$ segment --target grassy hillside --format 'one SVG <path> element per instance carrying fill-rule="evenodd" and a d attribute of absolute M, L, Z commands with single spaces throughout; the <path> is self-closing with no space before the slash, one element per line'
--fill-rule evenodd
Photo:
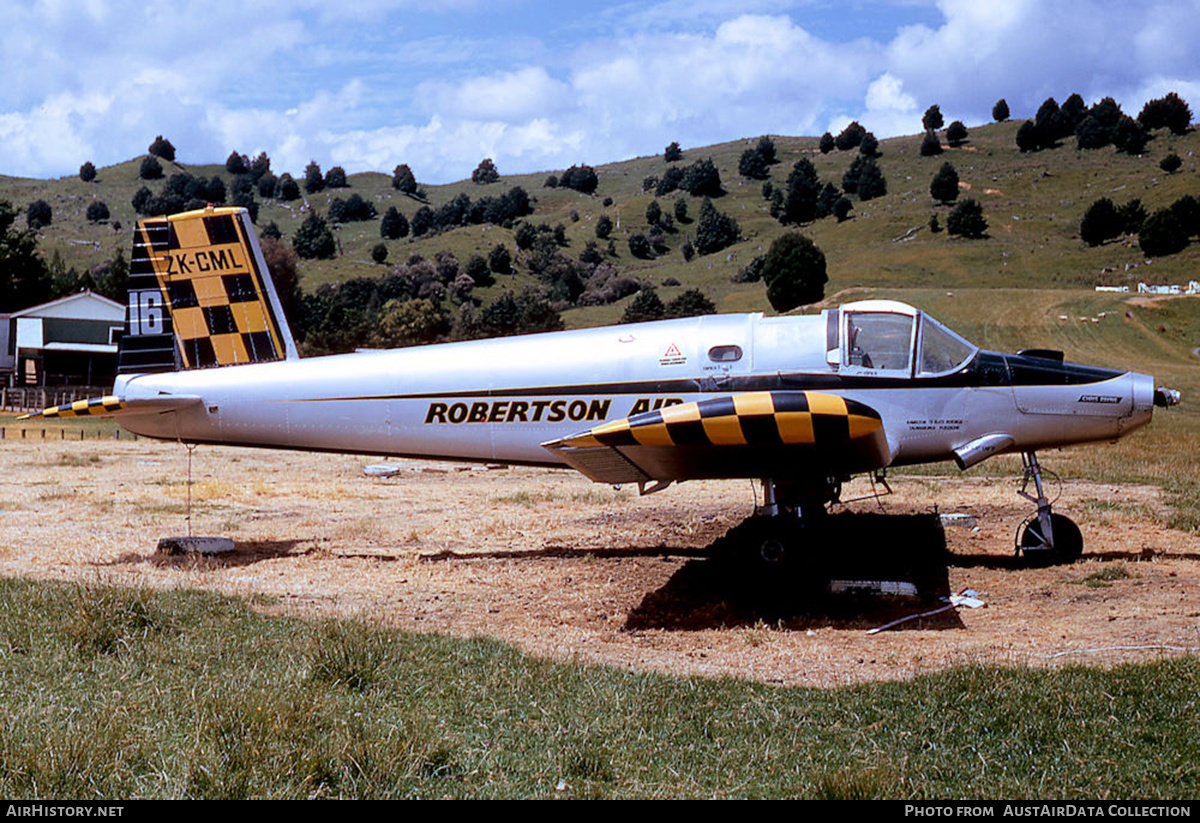
<path fill-rule="evenodd" d="M 1101 195 L 1121 204 L 1137 197 L 1151 213 L 1185 194 L 1200 194 L 1199 133 L 1176 136 L 1159 129 L 1141 158 L 1118 154 L 1111 148 L 1079 152 L 1069 140 L 1058 149 L 1022 155 L 1015 146 L 1016 121 L 973 128 L 967 143 L 936 157 L 920 157 L 917 135 L 883 140 L 879 163 L 887 179 L 888 195 L 856 206 L 849 221 L 838 225 L 831 217 L 803 228 L 826 254 L 830 277 L 828 293 L 860 287 L 1010 288 L 1092 286 L 1099 283 L 1184 282 L 1195 277 L 1200 250 L 1195 244 L 1180 254 L 1148 261 L 1131 239 L 1089 249 L 1077 237 L 1083 210 Z M 651 262 L 632 258 L 626 243 L 629 234 L 646 230 L 644 212 L 654 195 L 641 192 L 644 177 L 662 174 L 669 165 L 658 155 L 598 166 L 599 188 L 593 196 L 543 186 L 548 173 L 506 176 L 483 187 L 467 181 L 426 188 L 433 209 L 464 192 L 474 200 L 520 184 L 537 200 L 532 221 L 564 225 L 572 257 L 594 236 L 596 218 L 607 212 L 615 221 L 616 266 L 657 283 L 674 277 L 682 286 L 660 289 L 665 300 L 687 287 L 701 287 L 723 311 L 768 310 L 762 284 L 732 284 L 729 277 L 787 230 L 770 216 L 760 183 L 737 175 L 738 157 L 757 140 L 749 139 L 684 151 L 683 165 L 711 157 L 728 192 L 715 203 L 740 222 L 743 240 L 728 250 L 685 263 L 679 249 L 695 223 L 677 225 L 678 232 L 668 236 L 670 252 Z M 0 196 L 21 207 L 41 197 L 54 209 L 54 223 L 43 231 L 41 242 L 46 257 L 58 252 L 66 264 L 82 269 L 111 258 L 119 247 L 128 251 L 128 228 L 136 216 L 129 202 L 140 185 L 137 159 L 101 169 L 95 182 L 85 183 L 74 177 L 43 181 L 0 177 Z M 950 208 L 932 203 L 928 183 L 946 160 L 956 165 L 963 193 L 982 201 L 991 236 L 982 240 L 958 239 L 928 230 L 929 215 L 937 213 L 943 226 Z M 370 259 L 370 250 L 379 241 L 379 219 L 342 225 L 335 230 L 342 252 L 336 260 L 303 262 L 304 287 L 385 272 Z M 512 232 L 496 226 L 471 226 L 429 237 L 388 242 L 390 264 L 448 248 L 462 261 L 501 242 L 515 249 Z M 782 185 L 797 158 L 810 157 L 823 180 L 839 185 L 856 152 L 818 153 L 815 138 L 775 137 L 780 162 L 772 168 L 772 183 Z M 308 196 L 308 205 L 324 214 L 331 199 L 355 193 L 374 202 L 380 214 L 393 204 L 410 219 L 422 203 L 393 190 L 387 173 L 352 174 L 351 187 Z M 275 221 L 288 236 L 299 226 L 305 201 L 265 201 L 258 224 Z M 564 316 L 569 326 L 595 325 L 617 319 L 624 305 L 571 310 Z M 167 175 L 180 171 L 231 179 L 220 165 L 163 164 Z M 113 215 L 107 224 L 88 224 L 84 211 L 93 199 L 105 200 Z M 1159 170 L 1159 160 L 1172 151 L 1184 158 L 1183 168 L 1171 176 Z M 698 216 L 700 201 L 687 196 L 691 218 Z M 669 213 L 678 192 L 660 200 Z M 503 282 L 491 288 L 493 293 L 515 283 Z M 159 192 L 164 182 L 155 180 L 149 188 Z M 289 171 L 300 180 L 302 169 L 275 169 Z M 529 276 L 518 272 L 515 285 Z"/>

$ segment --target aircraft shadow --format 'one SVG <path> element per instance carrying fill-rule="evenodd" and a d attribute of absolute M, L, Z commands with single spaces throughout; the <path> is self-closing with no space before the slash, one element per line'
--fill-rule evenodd
<path fill-rule="evenodd" d="M 215 555 L 185 554 L 170 555 L 156 552 L 148 561 L 159 568 L 193 568 L 197 566 L 212 568 L 235 568 L 247 566 L 263 561 L 295 554 L 296 547 L 308 541 L 296 540 L 248 540 L 235 542 L 235 548 L 233 552 Z"/>
<path fill-rule="evenodd" d="M 829 627 L 870 629 L 903 618 L 939 609 L 951 592 L 947 570 L 950 559 L 940 521 L 936 515 L 886 515 L 874 513 L 838 513 L 802 530 L 802 544 L 789 550 L 781 560 L 766 562 L 761 555 L 756 519 L 747 520 L 713 543 L 706 558 L 687 561 L 661 588 L 647 594 L 629 616 L 624 627 L 627 631 L 651 628 L 681 630 L 754 625 L 762 621 L 793 629 Z M 932 616 L 904 621 L 895 630 L 963 628 L 957 612 L 951 609 Z"/>

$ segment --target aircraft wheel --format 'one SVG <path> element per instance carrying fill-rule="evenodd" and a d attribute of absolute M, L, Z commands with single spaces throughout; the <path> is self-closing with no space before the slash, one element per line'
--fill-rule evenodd
<path fill-rule="evenodd" d="M 1055 546 L 1051 548 L 1046 547 L 1039 519 L 1036 516 L 1025 525 L 1021 534 L 1020 545 L 1022 553 L 1030 565 L 1044 566 L 1073 563 L 1082 555 L 1083 539 L 1078 526 L 1068 517 L 1057 514 L 1050 514 Z"/>

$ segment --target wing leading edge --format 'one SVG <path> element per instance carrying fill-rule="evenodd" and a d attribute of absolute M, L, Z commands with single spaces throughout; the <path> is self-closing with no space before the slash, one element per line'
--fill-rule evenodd
<path fill-rule="evenodd" d="M 861 403 L 827 393 L 804 391 L 777 391 L 734 394 L 672 406 L 597 426 L 572 436 L 547 442 L 542 445 L 595 482 L 615 483 L 744 477 L 830 476 L 870 470 L 888 465 L 893 457 L 879 412 Z"/>

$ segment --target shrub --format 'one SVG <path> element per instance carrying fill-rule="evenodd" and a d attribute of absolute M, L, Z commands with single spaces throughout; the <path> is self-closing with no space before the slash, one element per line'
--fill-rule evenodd
<path fill-rule="evenodd" d="M 30 229 L 35 231 L 52 224 L 52 210 L 50 206 L 46 201 L 40 199 L 30 204 L 27 209 L 27 222 Z"/>
<path fill-rule="evenodd" d="M 102 201 L 94 201 L 88 205 L 86 213 L 87 220 L 91 222 L 98 222 L 108 220 L 110 216 L 109 210 L 106 204 Z"/>
<path fill-rule="evenodd" d="M 305 259 L 331 259 L 336 256 L 336 243 L 325 220 L 315 212 L 311 212 L 296 232 L 293 241 L 293 248 L 298 256 Z"/>
<path fill-rule="evenodd" d="M 480 185 L 484 185 L 496 182 L 500 179 L 500 175 L 492 159 L 490 158 L 484 158 L 479 164 L 473 172 L 471 178 L 473 182 Z"/>
<path fill-rule="evenodd" d="M 163 177 L 163 171 L 161 163 L 152 155 L 147 155 L 143 159 L 139 168 L 139 177 L 146 180 L 159 179 Z"/>
<path fill-rule="evenodd" d="M 175 148 L 170 142 L 159 134 L 148 148 L 148 152 L 152 155 L 158 156 L 169 162 L 174 162 L 176 154 Z"/>
<path fill-rule="evenodd" d="M 1139 244 L 1144 253 L 1153 257 L 1174 254 L 1186 247 L 1190 233 L 1179 218 L 1177 211 L 1172 208 L 1157 211 L 1146 219 L 1139 234 Z"/>
<path fill-rule="evenodd" d="M 931 195 L 935 200 L 945 203 L 952 202 L 957 199 L 959 191 L 959 178 L 955 169 L 951 163 L 945 162 L 931 181 L 930 188 Z"/>
<path fill-rule="evenodd" d="M 681 160 L 683 155 L 679 142 L 672 141 L 664 150 L 664 160 L 668 162 L 673 162 Z"/>
<path fill-rule="evenodd" d="M 94 164 L 89 161 L 82 164 L 79 171 L 79 178 L 84 182 L 91 182 L 96 178 L 97 174 Z"/>
<path fill-rule="evenodd" d="M 1091 204 L 1085 212 L 1080 225 L 1080 237 L 1088 246 L 1097 246 L 1121 234 L 1123 227 L 1123 222 L 1121 216 L 1111 200 L 1107 198 L 1100 198 Z"/>
<path fill-rule="evenodd" d="M 417 186 L 413 173 L 407 164 L 401 164 L 396 166 L 393 173 L 392 184 L 393 188 L 407 194 L 412 194 L 416 192 Z"/>
<path fill-rule="evenodd" d="M 1161 169 L 1169 174 L 1176 172 L 1182 165 L 1182 160 L 1178 155 L 1172 152 L 1164 157 L 1159 164 Z"/>
<path fill-rule="evenodd" d="M 947 220 L 947 230 L 952 235 L 975 239 L 986 237 L 988 225 L 983 215 L 982 206 L 973 199 L 969 198 L 960 202 L 952 211 Z"/>
<path fill-rule="evenodd" d="M 639 291 L 623 312 L 621 319 L 621 323 L 629 323 L 642 322 L 662 319 L 665 314 L 665 306 L 653 288 L 646 288 Z"/>
<path fill-rule="evenodd" d="M 695 248 L 703 256 L 723 249 L 737 242 L 740 237 L 740 227 L 733 218 L 718 211 L 707 197 L 701 207 L 695 239 Z"/>
<path fill-rule="evenodd" d="M 1009 119 L 1010 115 L 1009 107 L 1005 99 L 1001 98 L 994 106 L 992 112 L 993 119 L 997 122 L 1003 122 Z"/>

